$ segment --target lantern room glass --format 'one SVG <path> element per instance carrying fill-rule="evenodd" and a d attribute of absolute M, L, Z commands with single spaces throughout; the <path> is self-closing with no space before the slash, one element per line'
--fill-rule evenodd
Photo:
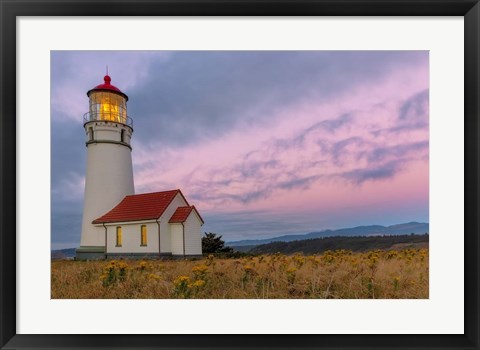
<path fill-rule="evenodd" d="M 112 121 L 121 123 L 126 124 L 127 120 L 126 99 L 122 96 L 118 94 L 113 93 L 104 91 L 93 91 L 90 95 L 90 120 L 99 120 Z"/>

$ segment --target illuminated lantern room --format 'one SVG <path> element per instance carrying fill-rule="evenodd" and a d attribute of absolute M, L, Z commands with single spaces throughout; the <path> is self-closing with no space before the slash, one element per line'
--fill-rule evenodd
<path fill-rule="evenodd" d="M 104 83 L 97 86 L 87 92 L 87 96 L 89 97 L 89 113 L 85 114 L 84 122 L 97 121 L 107 121 L 116 122 L 128 125 L 132 124 L 131 120 L 127 115 L 127 109 L 126 104 L 128 100 L 128 96 L 115 86 L 111 84 L 111 79 L 109 75 L 104 76 Z"/>

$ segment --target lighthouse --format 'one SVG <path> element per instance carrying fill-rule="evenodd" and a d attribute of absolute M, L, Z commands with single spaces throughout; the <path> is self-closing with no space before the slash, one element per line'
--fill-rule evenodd
<path fill-rule="evenodd" d="M 85 182 L 83 217 L 80 248 L 77 249 L 76 254 L 78 260 L 104 258 L 106 253 L 106 230 L 103 226 L 93 225 L 92 221 L 106 213 L 120 202 L 126 196 L 134 194 L 134 181 L 133 176 L 131 139 L 133 131 L 133 121 L 127 114 L 127 106 L 128 96 L 112 84 L 110 76 L 106 75 L 103 83 L 86 92 L 89 99 L 89 110 L 84 116 L 85 141 L 87 153 L 87 162 Z"/>
<path fill-rule="evenodd" d="M 89 99 L 89 110 L 84 116 L 85 141 L 87 153 L 83 216 L 80 247 L 76 251 L 76 260 L 89 260 L 111 258 L 158 258 L 172 256 L 202 256 L 201 227 L 205 222 L 194 205 L 189 204 L 179 188 L 148 193 L 134 194 L 131 139 L 133 131 L 133 121 L 127 114 L 127 106 L 128 96 L 111 83 L 111 78 L 106 74 L 103 83 L 86 92 Z"/>

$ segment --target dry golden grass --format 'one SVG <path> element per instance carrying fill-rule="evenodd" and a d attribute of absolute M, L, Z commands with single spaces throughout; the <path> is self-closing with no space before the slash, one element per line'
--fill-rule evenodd
<path fill-rule="evenodd" d="M 52 298 L 57 299 L 84 298 L 149 298 L 154 299 L 177 298 L 191 298 L 214 299 L 232 298 L 236 299 L 253 298 L 339 298 L 347 299 L 386 298 L 428 298 L 428 249 L 405 249 L 400 251 L 373 251 L 365 253 L 354 253 L 344 250 L 329 252 L 315 256 L 307 256 L 299 255 L 289 256 L 278 254 L 236 259 L 220 259 L 210 256 L 201 260 L 143 261 L 134 260 L 106 261 L 52 261 L 51 281 L 52 285 Z"/>

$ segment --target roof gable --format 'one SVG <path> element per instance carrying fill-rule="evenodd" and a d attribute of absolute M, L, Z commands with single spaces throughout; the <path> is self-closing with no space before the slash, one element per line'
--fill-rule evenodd
<path fill-rule="evenodd" d="M 136 221 L 158 219 L 165 211 L 178 193 L 181 195 L 187 205 L 188 203 L 179 189 L 175 190 L 140 194 L 127 196 L 116 206 L 111 210 L 102 216 L 94 220 L 91 224 L 97 224 L 117 222 L 121 222 Z"/>

